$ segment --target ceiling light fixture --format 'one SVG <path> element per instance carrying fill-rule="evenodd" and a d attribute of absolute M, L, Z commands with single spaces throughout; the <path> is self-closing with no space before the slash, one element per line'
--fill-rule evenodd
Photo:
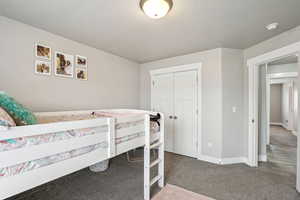
<path fill-rule="evenodd" d="M 278 28 L 279 23 L 275 22 L 277 23 L 272 23 L 266 26 L 266 29 L 269 30 L 274 30 Z"/>
<path fill-rule="evenodd" d="M 156 19 L 158 19 L 164 17 L 171 9 L 173 5 L 173 1 L 171 0 L 141 0 L 140 2 L 140 6 L 144 13 L 151 18 Z"/>

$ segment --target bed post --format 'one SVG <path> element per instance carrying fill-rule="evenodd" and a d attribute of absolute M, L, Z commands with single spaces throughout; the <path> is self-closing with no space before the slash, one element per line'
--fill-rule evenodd
<path fill-rule="evenodd" d="M 115 119 L 113 118 L 109 118 L 107 119 L 108 129 L 108 158 L 114 157 L 116 153 L 115 138 Z"/>
<path fill-rule="evenodd" d="M 144 122 L 145 132 L 145 139 L 144 156 L 144 200 L 150 200 L 150 162 L 150 118 L 148 114 L 147 115 L 146 113 Z"/>
<path fill-rule="evenodd" d="M 160 137 L 159 141 L 161 144 L 160 148 L 159 149 L 159 154 L 158 156 L 160 160 L 159 166 L 158 171 L 159 169 L 158 173 L 161 178 L 158 183 L 159 187 L 163 188 L 164 186 L 164 115 L 161 113 L 159 113 L 161 117 L 160 120 Z"/>

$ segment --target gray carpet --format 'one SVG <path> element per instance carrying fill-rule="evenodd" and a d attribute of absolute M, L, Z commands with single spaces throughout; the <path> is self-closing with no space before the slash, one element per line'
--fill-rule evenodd
<path fill-rule="evenodd" d="M 295 191 L 295 174 L 284 171 L 273 169 L 270 163 L 265 164 L 261 164 L 259 168 L 250 168 L 243 164 L 220 166 L 177 155 L 166 153 L 166 182 L 172 184 L 185 188 L 194 192 L 198 193 L 220 200 L 293 200 L 300 199 L 300 195 Z M 143 200 L 143 163 L 128 163 L 124 154 L 119 157 L 112 159 L 110 167 L 108 171 L 104 173 L 93 173 L 86 169 L 80 171 L 19 195 L 10 199 L 19 200 L 117 200 Z"/>
<path fill-rule="evenodd" d="M 291 133 L 292 132 L 285 129 L 280 126 L 270 126 L 270 145 L 268 145 L 267 154 L 268 152 L 268 162 L 271 162 L 274 167 L 277 167 L 290 172 L 296 174 L 297 160 L 297 137 Z"/>

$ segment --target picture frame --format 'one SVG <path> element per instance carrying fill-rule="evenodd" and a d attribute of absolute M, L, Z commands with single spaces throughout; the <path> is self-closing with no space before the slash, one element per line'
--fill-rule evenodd
<path fill-rule="evenodd" d="M 76 79 L 81 80 L 83 80 L 87 81 L 88 79 L 88 73 L 87 68 L 76 68 L 75 71 Z"/>
<path fill-rule="evenodd" d="M 55 75 L 58 76 L 69 78 L 73 78 L 74 74 L 74 56 L 70 54 L 68 54 L 61 52 L 57 51 L 55 52 L 54 61 L 55 62 L 54 65 Z"/>
<path fill-rule="evenodd" d="M 76 67 L 81 68 L 87 68 L 87 57 L 82 56 L 78 55 L 77 54 L 75 59 Z"/>
<path fill-rule="evenodd" d="M 35 46 L 35 56 L 40 59 L 50 60 L 49 61 L 52 59 L 52 51 L 51 47 L 44 45 L 40 43 L 36 43 Z"/>
<path fill-rule="evenodd" d="M 35 73 L 41 75 L 45 75 L 49 76 L 51 75 L 51 71 L 52 65 L 51 61 L 36 60 L 35 63 L 34 68 L 35 66 Z"/>

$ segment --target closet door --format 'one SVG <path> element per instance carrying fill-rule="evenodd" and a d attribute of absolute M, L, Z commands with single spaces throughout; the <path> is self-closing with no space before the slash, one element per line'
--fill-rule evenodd
<path fill-rule="evenodd" d="M 152 105 L 152 110 L 162 112 L 165 116 L 165 150 L 171 152 L 173 152 L 173 111 L 174 103 L 173 105 L 174 100 L 173 91 L 173 73 L 169 74 L 156 75 L 152 77 L 152 101 L 151 99 Z"/>
<path fill-rule="evenodd" d="M 197 71 L 187 71 L 185 72 L 180 72 L 174 73 L 174 126 L 174 153 L 175 153 L 191 157 L 197 157 L 197 110 L 197 95 L 198 91 L 197 82 Z"/>

